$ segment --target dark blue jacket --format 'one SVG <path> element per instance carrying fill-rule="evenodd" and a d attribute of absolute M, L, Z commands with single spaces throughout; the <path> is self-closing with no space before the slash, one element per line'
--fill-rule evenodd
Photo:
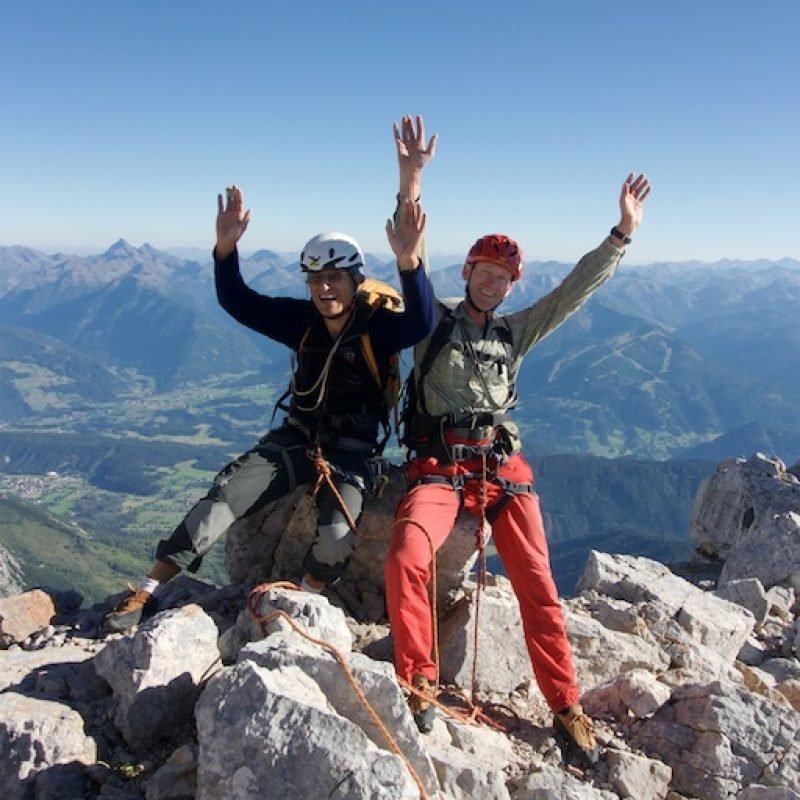
<path fill-rule="evenodd" d="M 384 409 L 383 392 L 375 381 L 363 355 L 361 333 L 368 332 L 379 371 L 384 382 L 392 355 L 419 342 L 430 334 L 435 324 L 435 302 L 432 288 L 425 269 L 421 267 L 413 271 L 399 271 L 405 309 L 402 313 L 370 307 L 359 297 L 353 317 L 342 337 L 331 364 L 321 401 L 317 390 L 310 391 L 318 379 L 334 343 L 319 313 L 311 300 L 262 295 L 246 286 L 239 269 L 236 251 L 223 261 L 215 261 L 215 280 L 218 299 L 222 307 L 240 323 L 290 348 L 296 355 L 290 418 L 308 431 L 309 438 L 346 437 L 373 444 L 377 441 L 379 425 Z"/>

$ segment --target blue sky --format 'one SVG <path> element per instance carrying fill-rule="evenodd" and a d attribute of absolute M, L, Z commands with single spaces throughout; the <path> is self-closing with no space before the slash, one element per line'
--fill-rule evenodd
<path fill-rule="evenodd" d="M 121 236 L 136 245 L 203 247 L 212 245 L 216 193 L 233 181 L 242 186 L 254 216 L 242 248 L 297 252 L 310 235 L 335 228 L 356 236 L 368 251 L 388 252 L 383 229 L 397 187 L 391 123 L 405 113 L 421 113 L 440 138 L 438 153 L 425 174 L 424 204 L 429 215 L 428 243 L 432 252 L 462 254 L 479 234 L 500 230 L 519 239 L 529 259 L 573 260 L 600 241 L 617 218 L 618 187 L 629 170 L 646 170 L 654 186 L 646 217 L 627 258 L 628 263 L 691 259 L 800 257 L 800 2 L 796 0 L 513 1 L 268 0 L 231 3 L 175 0 L 36 2 L 2 4 L 0 24 L 0 245 L 21 244 L 46 250 L 99 251 Z"/>

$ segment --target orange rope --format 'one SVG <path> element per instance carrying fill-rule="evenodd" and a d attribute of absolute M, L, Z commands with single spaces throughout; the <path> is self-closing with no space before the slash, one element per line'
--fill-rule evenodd
<path fill-rule="evenodd" d="M 305 631 L 284 611 L 278 610 L 266 615 L 260 615 L 257 610 L 258 603 L 271 588 L 288 588 L 286 582 L 260 584 L 253 588 L 248 597 L 248 609 L 252 617 L 261 627 L 262 633 L 266 634 L 266 627 L 269 622 L 277 618 L 284 618 L 296 632 L 307 640 L 329 651 L 341 666 L 348 682 L 355 693 L 359 701 L 384 737 L 391 751 L 399 757 L 419 789 L 421 800 L 430 800 L 421 779 L 367 699 L 363 691 L 355 679 L 343 655 L 334 645 L 311 636 Z M 294 584 L 289 584 L 292 589 L 299 590 Z"/>
<path fill-rule="evenodd" d="M 480 480 L 480 518 L 478 530 L 476 534 L 476 546 L 478 553 L 478 562 L 476 574 L 476 604 L 475 621 L 473 635 L 473 651 L 471 693 L 471 701 L 474 706 L 477 689 L 478 660 L 479 646 L 479 634 L 481 595 L 486 584 L 486 558 L 485 554 L 486 538 L 486 530 L 488 523 L 486 516 L 487 499 L 486 492 L 487 456 L 485 450 L 482 454 L 482 464 Z"/>
<path fill-rule="evenodd" d="M 313 456 L 309 455 L 317 471 L 317 478 L 312 490 L 312 497 L 316 497 L 323 483 L 327 483 L 338 503 L 347 522 L 349 527 L 355 532 L 357 526 L 341 494 L 333 481 L 330 465 L 323 455 L 320 446 L 317 446 Z"/>

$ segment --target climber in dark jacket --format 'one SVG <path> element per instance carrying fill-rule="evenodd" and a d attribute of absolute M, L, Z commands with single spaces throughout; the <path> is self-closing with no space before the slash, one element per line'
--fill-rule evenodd
<path fill-rule="evenodd" d="M 317 466 L 309 455 L 316 451 L 329 465 L 341 502 L 326 483 L 317 493 L 318 523 L 315 539 L 305 558 L 302 588 L 316 593 L 341 575 L 352 549 L 355 535 L 346 517 L 357 521 L 372 480 L 370 462 L 377 451 L 381 420 L 386 416 L 384 392 L 372 374 L 361 338 L 366 331 L 383 385 L 392 355 L 428 336 L 434 324 L 433 292 L 419 255 L 426 218 L 418 204 L 406 203 L 396 222 L 387 223 L 387 237 L 397 260 L 405 307 L 402 312 L 370 306 L 356 291 L 363 280 L 364 257 L 355 239 L 340 233 L 323 233 L 309 240 L 300 258 L 312 299 L 274 298 L 257 293 L 245 284 L 239 270 L 237 244 L 251 220 L 239 188 L 230 186 L 225 199 L 218 197 L 217 240 L 214 253 L 217 296 L 222 307 L 242 324 L 288 346 L 294 354 L 288 414 L 281 424 L 218 474 L 208 494 L 194 506 L 170 536 L 158 544 L 154 566 L 132 593 L 104 618 L 107 631 L 124 631 L 137 624 L 157 588 L 183 569 L 196 572 L 203 556 L 236 520 L 249 515 L 294 490 L 296 486 L 317 480 Z"/>

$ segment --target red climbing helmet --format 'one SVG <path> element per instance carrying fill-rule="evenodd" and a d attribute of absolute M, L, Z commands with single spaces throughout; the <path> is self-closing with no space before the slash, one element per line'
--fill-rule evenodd
<path fill-rule="evenodd" d="M 504 268 L 511 273 L 512 281 L 518 280 L 522 276 L 523 260 L 523 254 L 517 243 L 512 239 L 502 234 L 491 234 L 478 239 L 469 251 L 466 260 L 466 264 L 473 264 L 480 261 L 492 263 Z"/>

